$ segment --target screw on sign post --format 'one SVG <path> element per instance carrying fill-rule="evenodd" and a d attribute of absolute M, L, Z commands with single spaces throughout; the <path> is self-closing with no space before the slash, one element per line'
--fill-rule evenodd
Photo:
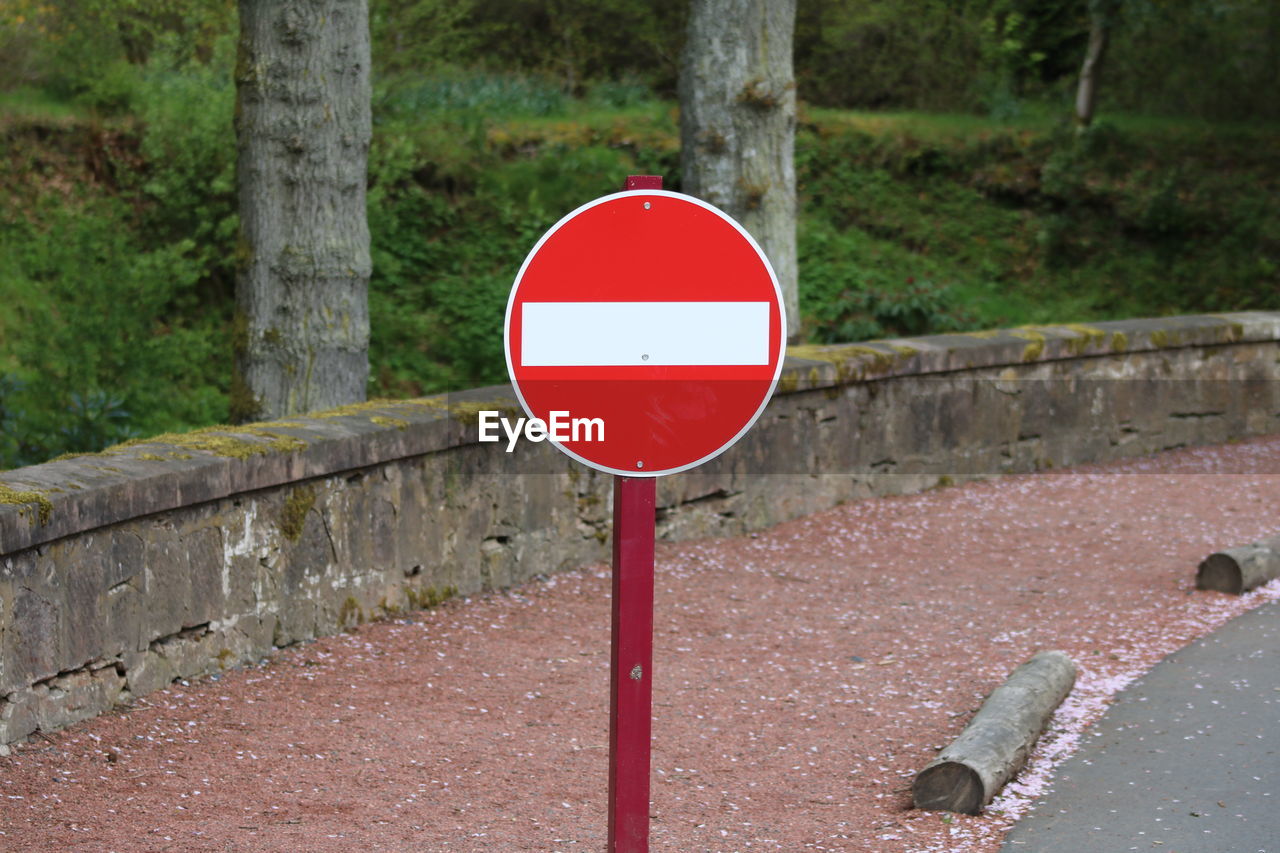
<path fill-rule="evenodd" d="M 771 397 L 782 367 L 786 324 L 777 279 L 757 243 L 725 213 L 698 199 L 663 190 L 660 176 L 630 176 L 623 192 L 591 201 L 561 219 L 537 243 L 524 262 L 512 288 L 503 332 L 507 363 L 515 393 L 529 417 L 552 425 L 548 437 L 560 451 L 594 468 L 615 475 L 613 551 L 608 853 L 647 853 L 649 826 L 655 511 L 656 477 L 693 468 L 722 453 L 750 429 Z"/>

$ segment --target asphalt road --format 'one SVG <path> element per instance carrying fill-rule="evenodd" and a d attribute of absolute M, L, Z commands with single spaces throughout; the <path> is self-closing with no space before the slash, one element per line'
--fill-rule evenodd
<path fill-rule="evenodd" d="M 1058 768 L 1052 791 L 1010 832 L 1002 850 L 1023 853 L 1108 853 L 1157 850 L 1166 853 L 1272 853 L 1280 851 L 1280 641 L 1280 602 L 1273 602 L 1249 612 L 1163 660 L 1148 675 L 1124 691 L 1072 757 Z"/>

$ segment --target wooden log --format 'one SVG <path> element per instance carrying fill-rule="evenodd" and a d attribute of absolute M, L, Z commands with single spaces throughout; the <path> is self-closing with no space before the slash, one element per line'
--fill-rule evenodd
<path fill-rule="evenodd" d="M 990 695 L 960 735 L 917 775 L 912 788 L 916 808 L 977 814 L 1019 770 L 1057 707 L 1070 691 L 1076 676 L 1076 666 L 1065 652 L 1055 650 L 1040 652 L 1014 670 L 1007 680 Z"/>
<path fill-rule="evenodd" d="M 1209 555 L 1198 567 L 1196 583 L 1197 588 L 1220 591 L 1238 595 L 1280 576 L 1280 536 L 1275 536 L 1254 543 L 1229 549 Z"/>

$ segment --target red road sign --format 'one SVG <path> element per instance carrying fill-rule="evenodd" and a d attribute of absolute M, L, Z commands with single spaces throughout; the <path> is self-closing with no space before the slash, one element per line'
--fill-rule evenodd
<path fill-rule="evenodd" d="M 554 443 L 570 456 L 602 471 L 629 476 L 659 476 L 695 467 L 726 450 L 751 427 L 770 398 L 782 366 L 786 328 L 778 282 L 761 249 L 742 227 L 715 207 L 692 197 L 660 190 L 632 190 L 598 198 L 567 215 L 543 236 L 524 262 L 513 287 L 507 309 L 505 339 L 508 367 L 517 395 L 529 416 L 551 423 L 557 411 L 562 422 L 600 419 L 603 435 L 584 424 L 578 435 Z"/>

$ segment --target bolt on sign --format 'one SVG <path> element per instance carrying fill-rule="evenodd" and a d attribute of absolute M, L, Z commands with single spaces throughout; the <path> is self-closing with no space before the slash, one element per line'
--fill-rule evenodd
<path fill-rule="evenodd" d="M 591 201 L 561 219 L 538 241 L 518 272 L 508 303 L 504 331 L 507 366 L 517 396 L 531 424 L 599 424 L 600 430 L 540 430 L 557 448 L 582 463 L 615 475 L 608 812 L 608 853 L 647 853 L 650 803 L 653 589 L 656 477 L 687 470 L 720 455 L 750 430 L 771 397 L 783 364 L 786 324 L 780 288 L 771 266 L 755 240 L 727 214 L 696 198 L 662 190 L 660 176 L 631 176 L 624 191 Z"/>

